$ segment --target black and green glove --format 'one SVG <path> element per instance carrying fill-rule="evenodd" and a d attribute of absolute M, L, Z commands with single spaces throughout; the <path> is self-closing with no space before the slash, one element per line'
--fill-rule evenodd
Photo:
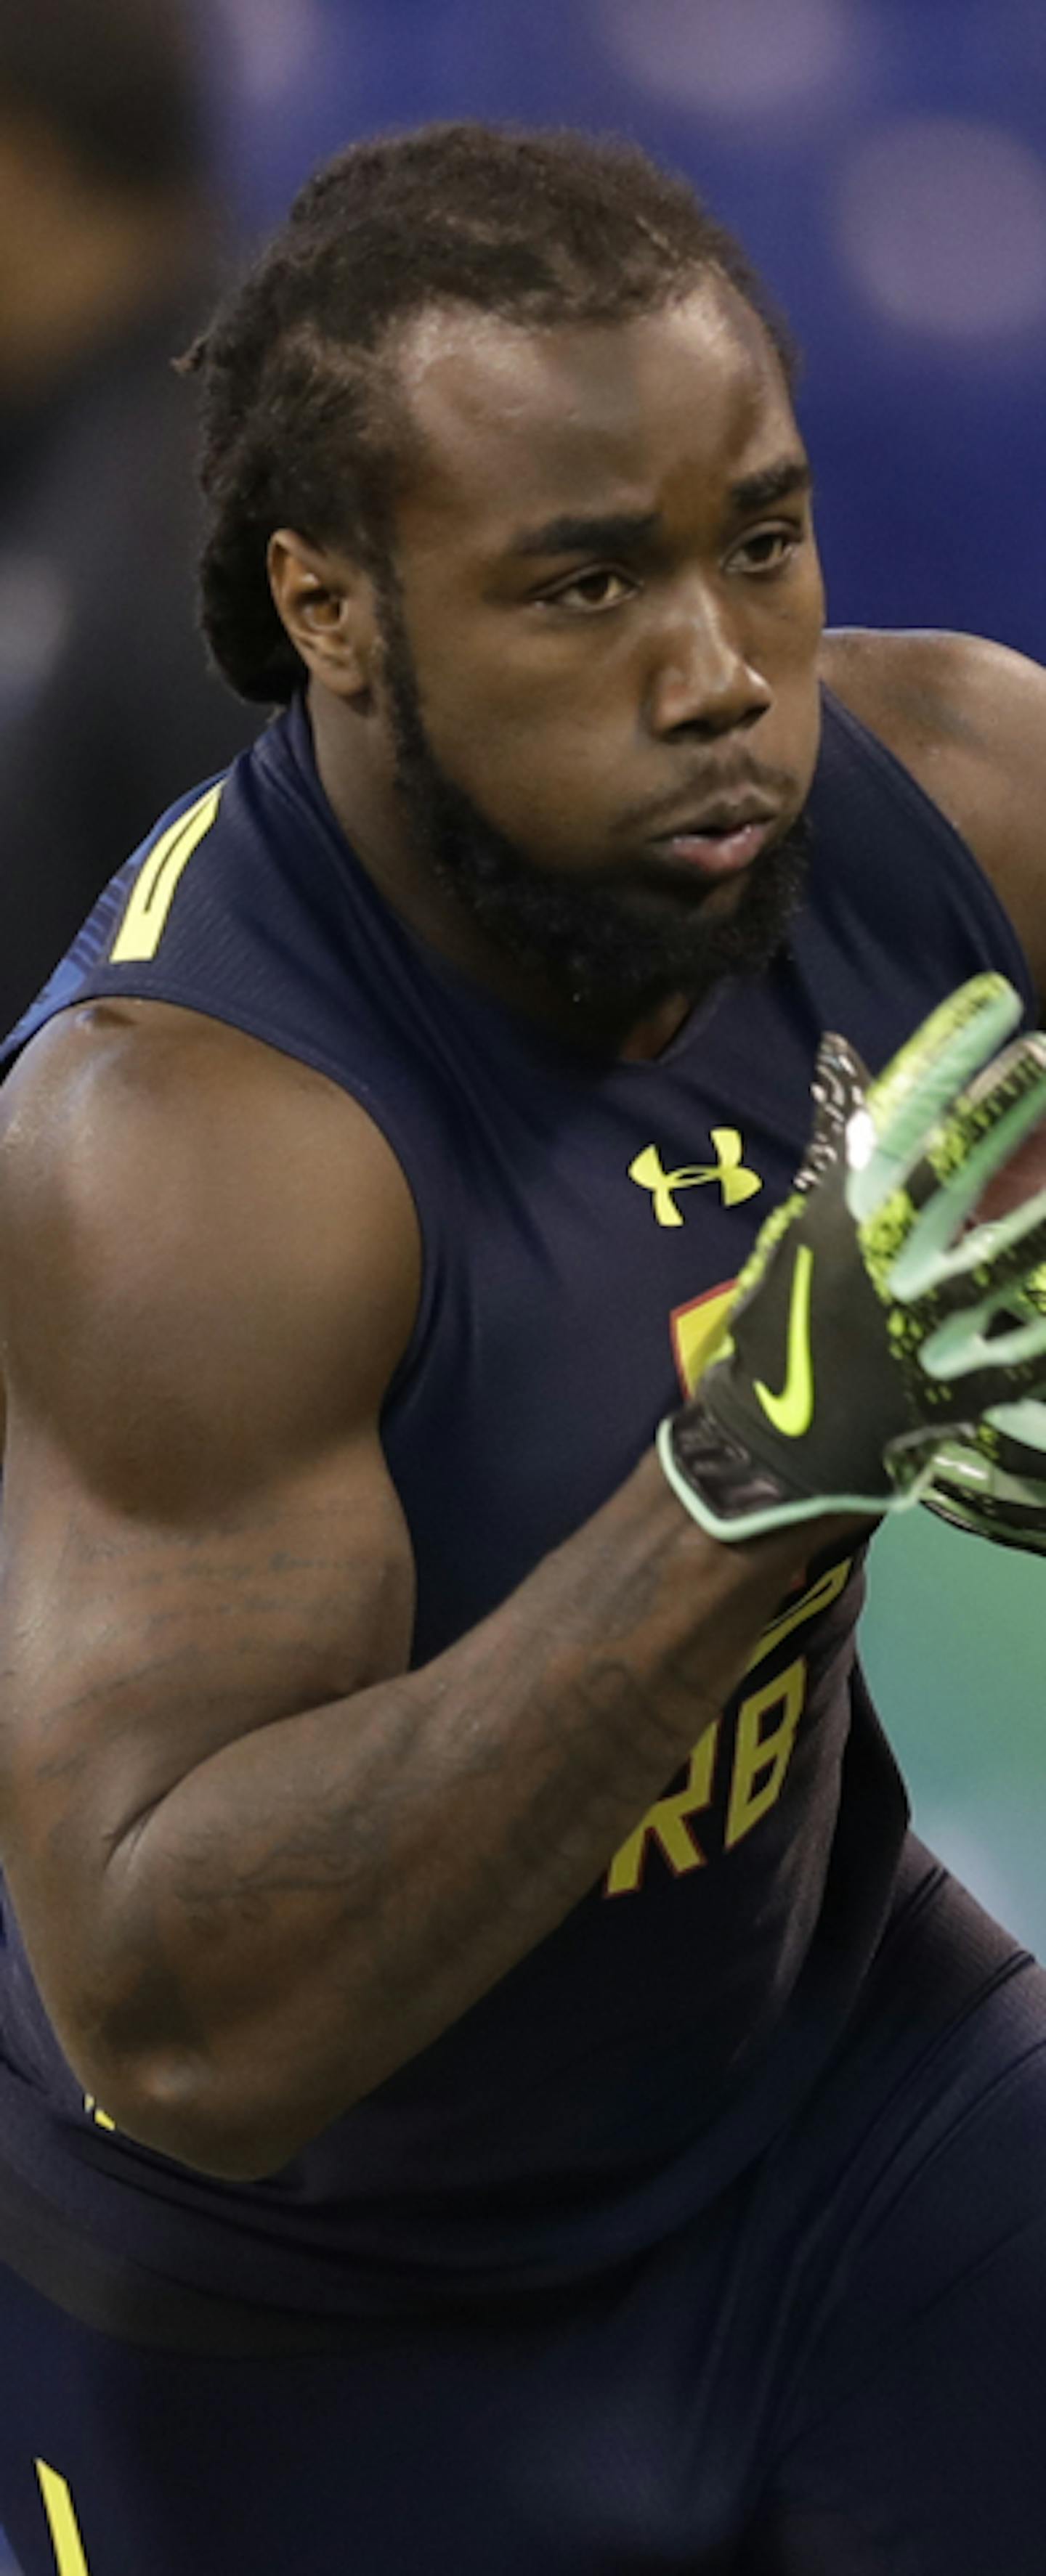
<path fill-rule="evenodd" d="M 1002 976 L 985 974 L 964 985 L 932 1014 L 873 1082 L 845 1040 L 829 1035 L 822 1043 L 813 1088 L 817 1118 L 792 1195 L 767 1219 L 737 1286 L 724 1331 L 691 1402 L 661 1427 L 657 1446 L 669 1481 L 701 1526 L 721 1539 L 743 1539 L 832 1510 L 881 1514 L 917 1503 L 942 1469 L 936 1461 L 975 1447 L 989 1413 L 1046 1396 L 1046 1309 L 1032 1306 L 1028 1284 L 1046 1256 L 1046 1191 L 994 1221 L 962 1230 L 989 1181 L 1046 1111 L 1046 1037 L 1026 1036 L 995 1053 L 1021 1016 L 1017 996 Z"/>
<path fill-rule="evenodd" d="M 935 1454 L 930 1477 L 919 1498 L 938 1518 L 997 1544 L 1034 1553 L 1046 1553 L 1046 1401 L 1029 1398 L 1022 1403 L 990 1408 L 983 1424 L 965 1437 L 953 1436 Z M 1017 1436 L 1016 1425 L 1024 1432 L 1034 1430 L 1035 1439 Z"/>
<path fill-rule="evenodd" d="M 1046 1553 L 1046 1395 L 1029 1394 L 1014 1401 L 990 1406 L 982 1422 L 967 1436 L 953 1435 L 935 1451 L 930 1478 L 920 1498 L 937 1517 L 1000 1545 L 1034 1553 Z M 1027 1316 L 1046 1316 L 1046 1265 L 1035 1272 L 1012 1299 L 1014 1310 Z"/>

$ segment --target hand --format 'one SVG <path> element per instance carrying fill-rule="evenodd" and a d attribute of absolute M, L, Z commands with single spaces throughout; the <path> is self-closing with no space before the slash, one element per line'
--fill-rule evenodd
<path fill-rule="evenodd" d="M 1002 1219 L 962 1229 L 991 1178 L 1046 1111 L 1046 1037 L 1027 1036 L 994 1053 L 1021 1016 L 1016 994 L 1000 975 L 983 975 L 966 984 L 935 1010 L 874 1082 L 843 1038 L 825 1037 L 814 1076 L 815 1126 L 791 1195 L 766 1221 L 738 1284 L 725 1329 L 692 1400 L 659 1431 L 659 1455 L 672 1486 L 700 1524 L 720 1539 L 745 1539 L 788 1523 L 839 1510 L 877 1515 L 914 1504 L 946 1471 L 939 1460 L 975 1449 L 994 1410 L 1046 1396 L 1046 1306 L 1035 1304 L 1029 1285 L 1046 1252 L 1046 1192 L 1018 1206 Z"/>

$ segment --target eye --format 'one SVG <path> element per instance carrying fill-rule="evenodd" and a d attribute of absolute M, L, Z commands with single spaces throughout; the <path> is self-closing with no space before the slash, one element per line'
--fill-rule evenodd
<path fill-rule="evenodd" d="M 775 573 L 785 568 L 804 539 L 805 529 L 793 524 L 778 525 L 754 530 L 731 554 L 727 568 L 758 575 Z"/>
<path fill-rule="evenodd" d="M 634 585 L 622 574 L 607 565 L 574 575 L 553 592 L 545 594 L 547 604 L 588 613 L 599 613 L 615 608 L 633 593 Z"/>

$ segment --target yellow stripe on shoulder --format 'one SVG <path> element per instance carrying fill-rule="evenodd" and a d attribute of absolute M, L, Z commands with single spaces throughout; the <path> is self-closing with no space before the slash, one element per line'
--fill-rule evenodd
<path fill-rule="evenodd" d="M 35 2462 L 45 2514 L 57 2564 L 58 2576 L 90 2576 L 78 2521 L 67 2481 L 40 2457 Z"/>
<path fill-rule="evenodd" d="M 215 821 L 225 782 L 223 778 L 164 832 L 140 869 L 110 953 L 110 963 L 140 962 L 155 957 L 182 872 Z"/>

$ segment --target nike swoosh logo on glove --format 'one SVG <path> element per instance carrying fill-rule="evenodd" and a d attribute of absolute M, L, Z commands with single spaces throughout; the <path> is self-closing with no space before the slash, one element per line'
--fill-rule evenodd
<path fill-rule="evenodd" d="M 788 1327 L 787 1372 L 783 1388 L 776 1396 L 764 1383 L 756 1381 L 753 1388 L 759 1404 L 773 1427 L 785 1437 L 798 1438 L 808 1430 L 814 1414 L 814 1379 L 810 1332 L 810 1313 L 814 1255 L 809 1246 L 798 1246 L 793 1274 Z"/>

